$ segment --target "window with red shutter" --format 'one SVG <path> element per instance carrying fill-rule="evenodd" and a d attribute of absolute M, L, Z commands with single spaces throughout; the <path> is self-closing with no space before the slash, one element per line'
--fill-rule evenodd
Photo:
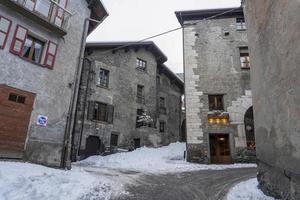
<path fill-rule="evenodd" d="M 4 47 L 5 47 L 8 36 L 11 26 L 12 23 L 11 20 L 8 19 L 0 15 L 0 49 L 4 49 Z"/>
<path fill-rule="evenodd" d="M 13 40 L 11 46 L 11 50 L 10 48 L 11 53 L 15 54 L 20 56 L 25 43 L 28 31 L 29 30 L 20 25 L 17 25 Z"/>
<path fill-rule="evenodd" d="M 50 69 L 52 69 L 54 65 L 57 51 L 57 44 L 53 43 L 54 42 L 49 41 L 47 51 L 45 57 L 44 65 Z"/>

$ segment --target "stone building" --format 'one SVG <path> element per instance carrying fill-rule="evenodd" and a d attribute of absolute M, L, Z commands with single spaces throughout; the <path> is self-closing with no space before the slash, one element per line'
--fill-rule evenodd
<path fill-rule="evenodd" d="M 280 199 L 296 200 L 300 199 L 300 125 L 299 121 L 300 117 L 300 70 L 299 66 L 300 60 L 300 1 L 292 0 L 287 1 L 283 0 L 274 1 L 268 0 L 247 0 L 245 10 L 246 19 L 248 27 L 248 34 L 251 59 L 254 67 L 251 68 L 252 80 L 255 129 L 257 142 L 258 181 L 261 189 L 268 194 Z"/>
<path fill-rule="evenodd" d="M 69 116 L 70 117 L 76 82 L 74 78 L 81 65 L 81 58 L 84 48 L 86 34 L 92 31 L 98 25 L 95 20 L 89 24 L 88 18 L 100 21 L 106 17 L 107 13 L 100 1 L 69 0 L 0 0 L 0 7 L 0 123 L 0 158 L 17 158 L 56 167 L 64 166 L 67 153 Z"/>
<path fill-rule="evenodd" d="M 246 26 L 244 19 L 243 10 L 239 8 L 214 9 L 206 10 L 180 11 L 175 13 L 183 29 L 184 55 L 185 105 L 186 110 L 187 142 L 187 160 L 192 162 L 207 163 L 217 163 L 250 162 L 255 161 L 255 147 L 251 89 L 250 84 L 250 67 Z"/>
<path fill-rule="evenodd" d="M 118 148 L 128 149 L 131 150 L 144 145 L 156 147 L 178 141 L 180 131 L 181 109 L 181 97 L 183 93 L 183 82 L 171 71 L 163 64 L 168 59 L 159 48 L 152 42 L 104 42 L 102 43 L 91 43 L 87 44 L 85 59 L 80 86 L 79 99 L 77 106 L 76 124 L 73 142 L 72 160 L 82 159 L 88 156 L 98 154 L 104 151 L 113 151 Z"/>

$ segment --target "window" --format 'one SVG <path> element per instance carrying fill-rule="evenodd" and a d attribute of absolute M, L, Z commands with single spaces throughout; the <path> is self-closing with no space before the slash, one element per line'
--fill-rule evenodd
<path fill-rule="evenodd" d="M 28 35 L 26 38 L 24 46 L 22 50 L 21 57 L 23 57 L 31 61 L 38 63 L 40 63 L 44 46 L 44 42 L 41 41 L 33 37 Z"/>
<path fill-rule="evenodd" d="M 29 34 L 28 33 L 28 29 L 20 25 L 17 25 L 11 45 L 10 50 L 10 52 L 21 57 L 23 57 L 33 62 L 41 64 L 41 60 L 45 43 Z M 57 45 L 51 41 L 49 41 L 48 44 L 47 49 L 45 53 L 44 66 L 50 69 L 53 69 L 57 52 Z"/>
<path fill-rule="evenodd" d="M 224 110 L 223 101 L 223 95 L 208 95 L 209 103 L 209 109 L 210 111 L 215 110 Z"/>
<path fill-rule="evenodd" d="M 166 126 L 165 128 L 166 124 L 164 121 L 160 121 L 159 126 L 159 132 L 164 133 L 162 132 L 166 132 L 165 131 Z"/>
<path fill-rule="evenodd" d="M 8 18 L 2 17 L 0 14 L 0 49 L 4 49 L 4 48 L 6 44 L 7 39 L 11 26 L 11 20 L 7 19 Z"/>
<path fill-rule="evenodd" d="M 113 123 L 114 107 L 111 105 L 110 105 L 104 103 L 91 101 L 89 102 L 88 119 L 91 120 L 101 121 L 104 122 Z"/>
<path fill-rule="evenodd" d="M 105 88 L 108 88 L 109 80 L 109 71 L 101 68 L 100 71 L 100 75 L 98 85 Z"/>
<path fill-rule="evenodd" d="M 165 98 L 164 97 L 160 97 L 160 108 L 165 108 Z"/>
<path fill-rule="evenodd" d="M 117 145 L 118 147 L 118 135 L 116 134 L 111 134 L 110 146 L 116 147 Z"/>
<path fill-rule="evenodd" d="M 138 69 L 146 71 L 147 66 L 147 62 L 139 58 L 138 57 L 136 61 L 137 69 Z"/>
<path fill-rule="evenodd" d="M 25 103 L 26 97 L 12 93 L 10 93 L 8 99 L 10 101 L 12 101 L 18 103 L 24 104 Z"/>
<path fill-rule="evenodd" d="M 137 85 L 137 103 L 141 103 L 144 104 L 145 103 L 144 90 L 144 86 L 140 85 Z"/>
<path fill-rule="evenodd" d="M 136 128 L 143 127 L 143 126 L 147 126 L 147 122 L 145 118 L 144 117 L 145 113 L 143 109 L 137 109 L 136 125 Z"/>
<path fill-rule="evenodd" d="M 159 102 L 159 108 L 160 114 L 166 114 L 166 109 L 165 98 L 164 97 L 160 97 Z"/>
<path fill-rule="evenodd" d="M 160 76 L 157 76 L 156 79 L 158 85 L 160 85 Z"/>
<path fill-rule="evenodd" d="M 236 21 L 236 29 L 239 30 L 246 30 L 246 25 L 245 20 L 242 16 L 241 18 L 237 18 Z"/>
<path fill-rule="evenodd" d="M 239 49 L 240 55 L 241 67 L 244 68 L 250 68 L 250 60 L 248 47 L 240 47 Z"/>

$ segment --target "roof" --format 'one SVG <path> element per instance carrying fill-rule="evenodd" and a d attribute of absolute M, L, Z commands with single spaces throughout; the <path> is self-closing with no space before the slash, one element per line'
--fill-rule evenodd
<path fill-rule="evenodd" d="M 184 83 L 180 78 L 179 76 L 178 76 L 165 65 L 163 64 L 159 65 L 158 65 L 160 73 L 164 73 L 171 81 L 172 82 L 176 84 L 182 91 L 183 92 L 184 87 Z"/>
<path fill-rule="evenodd" d="M 163 63 L 167 61 L 167 57 L 158 47 L 153 41 L 145 41 L 141 42 L 133 41 L 124 41 L 120 42 L 91 42 L 87 43 L 86 48 L 94 48 L 109 49 L 113 49 L 116 51 L 122 49 L 136 48 L 140 48 L 142 47 L 148 50 L 154 54 L 158 63 L 162 64 Z"/>
<path fill-rule="evenodd" d="M 90 18 L 101 22 L 109 15 L 104 5 L 101 1 L 102 0 L 86 0 L 88 4 L 88 8 L 91 10 L 91 14 Z M 99 24 L 99 23 L 90 21 L 90 24 L 88 33 L 89 33 L 96 29 Z"/>
<path fill-rule="evenodd" d="M 182 25 L 184 21 L 193 20 L 199 20 L 215 16 L 216 15 L 220 14 L 221 15 L 214 17 L 219 19 L 222 18 L 227 18 L 232 17 L 243 16 L 243 8 L 241 7 L 232 7 L 230 8 L 222 8 L 214 9 L 196 10 L 176 11 L 175 14 L 180 24 Z"/>

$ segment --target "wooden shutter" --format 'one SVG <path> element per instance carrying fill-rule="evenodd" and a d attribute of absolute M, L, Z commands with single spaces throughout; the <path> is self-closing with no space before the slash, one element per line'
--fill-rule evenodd
<path fill-rule="evenodd" d="M 47 50 L 46 52 L 44 64 L 47 68 L 52 69 L 54 65 L 57 52 L 57 44 L 53 43 L 55 42 L 49 41 L 48 44 Z"/>
<path fill-rule="evenodd" d="M 28 31 L 29 30 L 20 25 L 17 25 L 13 40 L 11 46 L 10 52 L 12 53 L 20 56 L 25 43 Z"/>
<path fill-rule="evenodd" d="M 111 124 L 113 123 L 114 113 L 114 106 L 112 105 L 107 105 L 107 121 L 110 125 Z"/>
<path fill-rule="evenodd" d="M 95 102 L 93 101 L 89 101 L 88 109 L 87 118 L 89 120 L 94 120 L 94 116 Z"/>
<path fill-rule="evenodd" d="M 11 20 L 8 19 L 0 15 L 0 49 L 4 49 L 4 47 L 5 47 L 8 36 L 11 26 L 12 23 Z"/>

